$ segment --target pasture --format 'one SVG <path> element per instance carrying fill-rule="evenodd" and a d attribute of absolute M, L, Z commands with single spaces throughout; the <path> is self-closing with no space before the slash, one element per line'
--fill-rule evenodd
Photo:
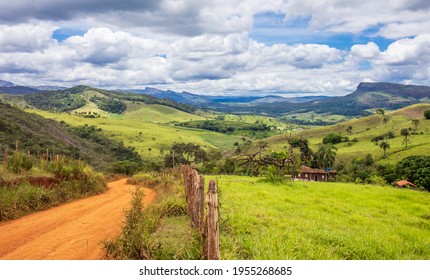
<path fill-rule="evenodd" d="M 252 259 L 256 260 L 293 259 L 306 260 L 323 259 L 343 259 L 366 260 L 386 259 L 391 260 L 430 259 L 430 193 L 394 188 L 388 186 L 358 185 L 350 183 L 298 182 L 289 182 L 277 185 L 265 182 L 262 178 L 234 176 L 216 176 L 220 192 L 220 205 L 221 259 Z"/>

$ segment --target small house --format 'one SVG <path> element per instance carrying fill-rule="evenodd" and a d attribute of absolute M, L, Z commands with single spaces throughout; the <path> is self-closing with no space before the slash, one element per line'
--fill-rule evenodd
<path fill-rule="evenodd" d="M 396 182 L 396 185 L 401 188 L 405 188 L 416 187 L 416 185 L 406 180 L 403 180 Z"/>
<path fill-rule="evenodd" d="M 316 169 L 305 166 L 301 166 L 299 174 L 295 176 L 296 181 L 297 180 L 308 181 L 332 181 L 336 179 L 336 174 L 338 173 L 334 170 L 330 170 Z"/>

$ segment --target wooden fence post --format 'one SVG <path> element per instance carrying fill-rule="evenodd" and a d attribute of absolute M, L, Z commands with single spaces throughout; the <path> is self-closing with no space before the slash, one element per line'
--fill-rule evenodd
<path fill-rule="evenodd" d="M 218 208 L 218 201 L 216 181 L 212 180 L 209 183 L 209 188 L 208 192 L 206 196 L 207 212 L 206 222 L 207 226 L 207 256 L 208 260 L 220 260 L 219 241 L 219 231 Z"/>

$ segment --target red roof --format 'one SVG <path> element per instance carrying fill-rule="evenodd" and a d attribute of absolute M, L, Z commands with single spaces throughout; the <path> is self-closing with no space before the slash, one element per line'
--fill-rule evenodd
<path fill-rule="evenodd" d="M 395 183 L 400 187 L 407 185 L 411 185 L 415 187 L 417 186 L 412 183 L 406 180 L 402 180 Z"/>
<path fill-rule="evenodd" d="M 301 173 L 305 173 L 320 174 L 325 174 L 328 172 L 322 169 L 315 169 L 305 166 L 301 166 Z M 328 173 L 336 173 L 336 170 L 332 170 Z"/>

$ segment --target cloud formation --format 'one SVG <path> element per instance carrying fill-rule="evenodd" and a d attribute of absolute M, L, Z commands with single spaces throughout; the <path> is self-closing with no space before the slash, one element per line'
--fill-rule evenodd
<path fill-rule="evenodd" d="M 70 86 L 80 84 L 116 88 L 153 86 L 180 91 L 185 90 L 203 94 L 254 93 L 286 93 L 344 94 L 352 91 L 359 82 L 366 80 L 430 84 L 430 6 L 427 1 L 415 0 L 395 0 L 388 5 L 377 1 L 340 0 L 312 1 L 277 0 L 273 1 L 253 0 L 211 0 L 207 1 L 183 0 L 140 1 L 136 0 L 79 0 L 75 1 L 59 0 L 17 0 L 10 3 L 0 2 L 0 79 L 20 84 L 53 84 Z M 264 13 L 282 15 L 281 20 L 288 22 L 300 19 L 309 24 L 300 28 L 305 33 L 293 36 L 311 36 L 316 33 L 367 35 L 368 42 L 353 45 L 350 49 L 339 50 L 328 43 L 314 44 L 286 44 L 281 40 L 270 45 L 258 41 L 250 36 L 256 16 Z M 60 40 L 55 39 L 54 31 L 59 30 L 83 30 Z M 393 40 L 385 49 L 372 39 L 378 36 Z"/>

